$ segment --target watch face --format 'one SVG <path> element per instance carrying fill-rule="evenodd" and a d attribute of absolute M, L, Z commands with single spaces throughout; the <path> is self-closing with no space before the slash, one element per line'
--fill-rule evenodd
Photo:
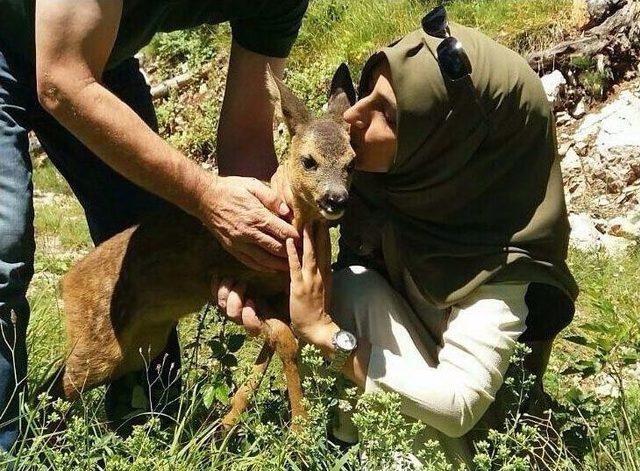
<path fill-rule="evenodd" d="M 341 330 L 336 333 L 335 341 L 338 348 L 348 351 L 355 349 L 356 345 L 356 340 L 355 336 L 351 333 L 347 331 Z"/>

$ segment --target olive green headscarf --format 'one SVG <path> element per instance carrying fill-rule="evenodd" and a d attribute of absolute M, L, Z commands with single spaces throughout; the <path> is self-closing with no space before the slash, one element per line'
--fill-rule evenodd
<path fill-rule="evenodd" d="M 577 287 L 565 263 L 569 231 L 552 114 L 539 79 L 523 58 L 477 31 L 451 23 L 451 35 L 460 40 L 470 59 L 473 70 L 471 76 L 455 82 L 445 79 L 436 60 L 436 48 L 441 40 L 417 30 L 374 55 L 365 65 L 360 84 L 360 94 L 367 94 L 372 71 L 385 57 L 390 65 L 392 84 L 398 103 L 397 124 L 398 138 L 397 153 L 389 173 L 382 174 L 358 172 L 354 180 L 354 192 L 372 207 L 383 210 L 385 222 L 381 243 L 384 267 L 396 289 L 403 290 L 409 282 L 417 287 L 424 298 L 443 309 L 462 300 L 481 284 L 491 281 L 517 281 L 546 283 L 558 288 L 573 300 L 577 294 Z M 347 223 L 343 229 L 348 242 L 350 229 Z"/>

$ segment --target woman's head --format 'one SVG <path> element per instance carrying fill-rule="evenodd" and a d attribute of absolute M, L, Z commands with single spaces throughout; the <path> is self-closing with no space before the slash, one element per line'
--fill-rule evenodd
<path fill-rule="evenodd" d="M 361 98 L 342 115 L 350 127 L 352 146 L 356 153 L 356 166 L 360 171 L 385 173 L 389 170 L 395 158 L 397 143 L 397 101 L 392 85 L 390 67 L 386 59 L 382 58 L 372 70 L 366 85 L 366 91 Z"/>

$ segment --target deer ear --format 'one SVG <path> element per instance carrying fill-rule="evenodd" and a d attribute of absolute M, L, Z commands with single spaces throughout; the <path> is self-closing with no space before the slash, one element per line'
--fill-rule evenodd
<path fill-rule="evenodd" d="M 306 107 L 298 97 L 279 79 L 272 72 L 271 68 L 267 63 L 266 78 L 266 87 L 269 94 L 271 103 L 274 105 L 275 111 L 283 117 L 291 135 L 296 134 L 305 125 L 310 121 L 311 115 Z"/>
<path fill-rule="evenodd" d="M 328 111 L 337 117 L 341 120 L 344 112 L 356 102 L 356 94 L 350 72 L 348 66 L 343 62 L 335 72 L 331 84 L 328 102 Z"/>

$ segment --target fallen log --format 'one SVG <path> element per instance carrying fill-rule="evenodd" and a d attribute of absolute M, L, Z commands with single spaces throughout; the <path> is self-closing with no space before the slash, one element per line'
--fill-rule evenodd
<path fill-rule="evenodd" d="M 193 81 L 194 77 L 191 72 L 187 72 L 172 78 L 164 81 L 157 85 L 151 88 L 151 95 L 153 99 L 158 99 L 167 97 L 172 89 L 179 89 L 189 84 Z"/>
<path fill-rule="evenodd" d="M 640 47 L 640 0 L 628 0 L 625 5 L 611 14 L 608 18 L 598 25 L 584 31 L 580 37 L 567 40 L 542 51 L 533 52 L 527 58 L 531 67 L 540 73 L 552 69 L 563 69 L 570 68 L 572 60 L 577 57 L 593 57 L 599 54 L 603 54 L 609 57 L 612 68 L 616 69 L 616 64 L 628 65 L 637 62 L 638 54 Z"/>

